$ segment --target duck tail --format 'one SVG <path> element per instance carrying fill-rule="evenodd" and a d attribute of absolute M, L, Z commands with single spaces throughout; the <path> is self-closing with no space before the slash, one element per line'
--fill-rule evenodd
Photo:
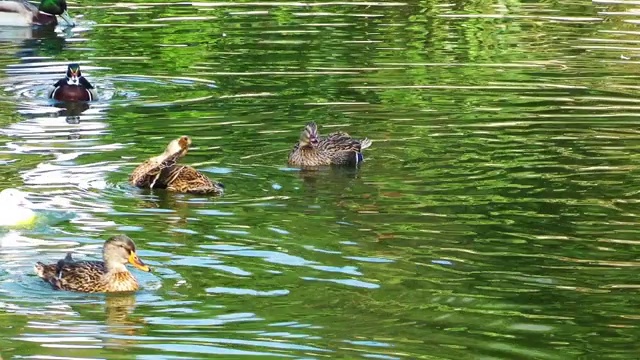
<path fill-rule="evenodd" d="M 361 151 L 371 146 L 372 145 L 372 141 L 370 139 L 366 138 L 362 140 L 361 139 L 360 145 L 360 149 Z"/>

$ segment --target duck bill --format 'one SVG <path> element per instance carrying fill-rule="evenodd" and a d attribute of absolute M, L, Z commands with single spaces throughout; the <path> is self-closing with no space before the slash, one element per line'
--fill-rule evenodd
<path fill-rule="evenodd" d="M 132 252 L 129 257 L 128 260 L 130 264 L 139 269 L 146 272 L 150 272 L 151 271 L 150 267 L 144 264 L 138 257 L 135 252 Z"/>
<path fill-rule="evenodd" d="M 74 26 L 76 25 L 72 18 L 66 10 L 59 16 L 70 26 Z"/>

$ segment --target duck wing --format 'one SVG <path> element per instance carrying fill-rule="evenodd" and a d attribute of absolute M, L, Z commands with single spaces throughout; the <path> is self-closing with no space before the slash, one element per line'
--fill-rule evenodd
<path fill-rule="evenodd" d="M 73 253 L 69 252 L 64 259 L 59 260 L 56 264 L 45 264 L 41 262 L 37 262 L 35 266 L 35 271 L 38 276 L 44 279 L 49 278 L 57 277 L 61 268 L 67 263 L 73 262 L 72 254 Z"/>
<path fill-rule="evenodd" d="M 55 273 L 56 275 L 55 276 L 59 277 L 61 272 L 63 268 L 66 264 L 74 262 L 73 258 L 72 257 L 72 253 L 70 252 L 68 252 L 65 258 L 58 261 L 56 265 Z"/>
<path fill-rule="evenodd" d="M 371 144 L 371 140 L 366 138 L 362 140 L 352 138 L 350 135 L 344 132 L 335 132 L 322 139 L 318 145 L 319 150 L 327 153 L 331 156 L 333 164 L 341 165 L 352 164 L 357 164 L 363 161 L 362 150 L 368 148 Z"/>
<path fill-rule="evenodd" d="M 80 85 L 81 85 L 87 89 L 94 89 L 94 87 L 83 75 L 79 80 Z"/>
<path fill-rule="evenodd" d="M 104 276 L 107 272 L 104 262 L 98 261 L 69 261 L 65 260 L 61 260 L 56 264 L 52 264 L 46 265 L 38 262 L 36 266 L 36 271 L 43 280 L 51 284 L 54 289 L 59 290 L 68 290 L 86 292 L 91 292 L 100 291 L 100 287 L 103 286 L 103 280 Z"/>
<path fill-rule="evenodd" d="M 366 138 L 362 140 L 352 138 L 348 133 L 342 132 L 336 132 L 329 135 L 321 140 L 318 146 L 323 149 L 327 150 L 338 151 L 355 151 L 359 152 L 364 149 L 371 145 L 371 141 Z"/>
<path fill-rule="evenodd" d="M 141 188 L 150 188 L 153 181 L 159 174 L 162 168 L 161 168 L 160 164 L 152 160 L 146 160 L 141 164 L 137 166 L 129 176 L 129 182 L 134 186 Z"/>
<path fill-rule="evenodd" d="M 211 181 L 208 177 L 190 166 L 182 165 L 177 165 L 164 169 L 161 177 L 167 183 L 167 190 L 181 192 L 199 194 L 215 193 L 222 194 L 224 187 L 221 183 Z"/>
<path fill-rule="evenodd" d="M 133 170 L 132 174 L 129 177 L 129 182 L 133 185 L 140 188 L 167 188 L 167 182 L 163 173 L 164 170 L 172 167 L 176 164 L 180 157 L 180 153 L 177 153 L 159 161 L 157 158 L 148 159 Z"/>

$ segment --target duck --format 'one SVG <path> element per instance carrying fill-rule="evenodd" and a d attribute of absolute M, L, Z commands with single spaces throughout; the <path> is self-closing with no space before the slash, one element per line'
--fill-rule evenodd
<path fill-rule="evenodd" d="M 75 63 L 72 63 L 67 66 L 66 76 L 55 83 L 49 93 L 48 97 L 55 100 L 68 102 L 87 101 L 92 101 L 97 99 L 97 94 L 93 85 L 82 75 L 79 64 Z"/>
<path fill-rule="evenodd" d="M 35 273 L 46 282 L 50 284 L 54 290 L 60 290 L 89 293 L 133 292 L 139 290 L 139 285 L 136 279 L 127 269 L 126 264 L 130 264 L 141 271 L 150 272 L 151 268 L 145 264 L 138 256 L 136 252 L 136 247 L 132 239 L 125 235 L 115 235 L 104 242 L 102 253 L 103 261 L 74 261 L 71 252 L 67 253 L 65 258 L 53 264 L 45 264 L 38 261 L 34 266 Z"/>
<path fill-rule="evenodd" d="M 26 194 L 19 190 L 14 188 L 8 188 L 0 191 L 0 226 L 24 226 L 31 225 L 36 219 L 36 213 L 31 209 L 35 205 L 26 198 Z"/>
<path fill-rule="evenodd" d="M 32 4 L 25 0 L 4 0 L 0 2 L 0 26 L 31 26 L 35 25 L 50 26 L 56 26 L 58 23 L 56 15 L 58 15 L 70 26 L 75 26 L 75 23 L 67 11 L 67 5 L 66 0 L 42 0 L 37 8 Z"/>
<path fill-rule="evenodd" d="M 343 166 L 356 166 L 365 160 L 361 151 L 371 146 L 372 141 L 367 138 L 361 140 L 355 139 L 345 132 L 334 132 L 325 137 L 321 137 L 318 132 L 318 125 L 313 121 L 307 123 L 301 134 L 298 142 L 293 148 L 289 155 L 288 160 L 289 165 L 308 167 L 313 167 L 334 165 Z"/>
<path fill-rule="evenodd" d="M 136 167 L 129 177 L 130 184 L 139 188 L 150 189 L 165 189 L 172 192 L 199 194 L 209 194 L 222 195 L 224 192 L 224 184 L 211 180 L 206 176 L 192 167 L 176 163 L 186 155 L 192 142 L 191 138 L 187 136 L 182 136 L 171 141 L 167 146 L 162 154 L 151 158 Z"/>

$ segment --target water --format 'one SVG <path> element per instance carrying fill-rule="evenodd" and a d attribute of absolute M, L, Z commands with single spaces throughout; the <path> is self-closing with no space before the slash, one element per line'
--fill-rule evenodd
<path fill-rule="evenodd" d="M 57 34 L 0 30 L 0 64 L 5 72 L 0 84 L 0 187 L 20 187 L 35 203 L 46 204 L 58 196 L 69 204 L 46 206 L 36 227 L 0 232 L 0 353 L 3 358 L 57 359 L 346 358 L 385 359 L 627 359 L 637 357 L 638 318 L 637 269 L 639 191 L 637 187 L 640 33 L 637 3 L 620 1 L 572 2 L 329 2 L 105 3 L 91 0 L 70 6 L 80 26 Z M 136 294 L 104 295 L 54 292 L 32 273 L 35 261 L 55 261 L 71 250 L 80 258 L 97 259 L 103 240 L 119 232 L 135 239 L 141 258 L 155 269 L 151 274 L 132 270 L 143 286 Z M 190 134 L 195 145 L 184 161 L 225 184 L 227 193 L 221 198 L 142 191 L 128 186 L 127 176 L 139 162 L 160 152 L 171 139 Z M 285 157 L 308 120 L 317 120 L 322 134 L 339 129 L 374 141 L 360 170 L 310 172 L 289 168 Z M 61 76 L 70 61 L 81 63 L 84 74 L 97 85 L 101 100 L 86 108 L 60 109 L 46 99 L 46 87 Z"/>

